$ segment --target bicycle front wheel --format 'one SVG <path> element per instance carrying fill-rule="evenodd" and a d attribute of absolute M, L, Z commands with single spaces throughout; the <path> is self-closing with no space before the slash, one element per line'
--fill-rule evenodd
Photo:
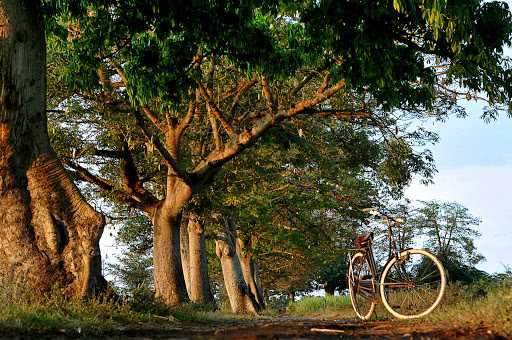
<path fill-rule="evenodd" d="M 368 320 L 371 316 L 375 307 L 375 294 L 376 296 L 375 279 L 374 274 L 371 269 L 367 257 L 361 252 L 357 252 L 351 259 L 349 266 L 347 278 L 348 278 L 348 284 L 351 301 L 355 312 L 358 317 L 363 320 Z"/>
<path fill-rule="evenodd" d="M 426 250 L 418 249 L 410 249 L 401 252 L 398 259 L 393 257 L 385 267 L 381 277 L 380 292 L 383 303 L 387 310 L 396 317 L 402 319 L 409 319 L 421 317 L 426 315 L 433 311 L 438 305 L 442 299 L 446 286 L 446 278 L 445 271 L 441 262 L 433 255 Z"/>

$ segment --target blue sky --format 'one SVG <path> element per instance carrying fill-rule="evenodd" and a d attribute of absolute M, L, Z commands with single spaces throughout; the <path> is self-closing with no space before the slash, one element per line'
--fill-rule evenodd
<path fill-rule="evenodd" d="M 466 119 L 451 118 L 446 123 L 434 122 L 425 123 L 425 127 L 430 128 L 439 134 L 440 142 L 432 148 L 438 171 L 434 179 L 435 184 L 426 187 L 416 182 L 411 185 L 406 192 L 407 197 L 414 200 L 425 200 L 456 201 L 466 206 L 472 213 L 483 221 L 478 228 L 482 235 L 477 242 L 478 249 L 487 259 L 477 267 L 489 272 L 500 272 L 505 270 L 507 266 L 512 269 L 512 195 L 512 119 L 503 115 L 498 120 L 486 123 L 480 118 L 485 102 L 464 102 L 470 113 Z M 512 56 L 512 48 L 507 48 L 505 55 Z M 512 0 L 507 0 L 508 5 L 512 7 Z"/>
<path fill-rule="evenodd" d="M 468 207 L 472 214 L 480 218 L 482 222 L 478 228 L 482 235 L 477 242 L 478 249 L 488 259 L 477 267 L 489 272 L 497 272 L 504 271 L 506 266 L 512 266 L 512 210 L 512 119 L 504 116 L 493 122 L 486 123 L 480 118 L 483 104 L 471 102 L 466 104 L 471 114 L 465 119 L 452 118 L 444 123 L 430 121 L 423 126 L 438 132 L 441 141 L 432 148 L 438 171 L 434 178 L 435 184 L 427 186 L 415 182 L 406 191 L 407 197 L 413 200 L 425 200 L 456 201 Z"/>

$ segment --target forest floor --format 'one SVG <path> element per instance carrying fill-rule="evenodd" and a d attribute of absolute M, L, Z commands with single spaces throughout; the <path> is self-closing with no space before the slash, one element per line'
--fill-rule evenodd
<path fill-rule="evenodd" d="M 298 317 L 292 316 L 279 316 L 266 318 L 250 319 L 238 319 L 215 321 L 198 321 L 194 322 L 170 321 L 121 325 L 105 333 L 96 335 L 83 333 L 78 329 L 65 329 L 39 333 L 3 333 L 0 329 L 0 338 L 19 339 L 63 339 L 72 338 L 93 339 L 97 338 L 108 339 L 236 339 L 244 340 L 273 339 L 384 339 L 506 339 L 506 337 L 495 332 L 492 325 L 481 324 L 475 327 L 475 325 L 457 326 L 447 322 L 415 322 L 381 321 L 360 322 L 352 320 L 342 320 Z"/>

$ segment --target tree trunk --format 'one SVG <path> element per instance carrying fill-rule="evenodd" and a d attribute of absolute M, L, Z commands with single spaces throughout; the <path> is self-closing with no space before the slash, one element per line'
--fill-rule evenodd
<path fill-rule="evenodd" d="M 180 243 L 181 212 L 184 205 L 190 200 L 192 193 L 191 188 L 185 183 L 169 172 L 167 180 L 167 194 L 165 200 L 161 201 L 153 211 L 154 239 L 154 260 L 154 277 L 156 296 L 160 298 L 167 304 L 171 306 L 179 305 L 188 301 L 188 297 L 181 260 Z"/>
<path fill-rule="evenodd" d="M 244 278 L 250 292 L 254 297 L 259 306 L 262 310 L 265 306 L 262 289 L 258 275 L 257 265 L 253 258 L 251 253 L 245 249 L 245 244 L 240 238 L 236 238 L 236 251 L 239 258 Z"/>
<path fill-rule="evenodd" d="M 288 297 L 288 302 L 289 304 L 294 302 L 295 300 L 295 292 L 293 291 L 289 291 L 287 295 Z"/>
<path fill-rule="evenodd" d="M 203 304 L 214 304 L 215 302 L 213 295 L 210 288 L 208 273 L 208 266 L 204 230 L 202 225 L 197 216 L 193 213 L 189 213 L 189 221 L 188 228 L 189 238 L 190 290 L 190 297 L 192 302 Z"/>
<path fill-rule="evenodd" d="M 329 282 L 326 282 L 324 285 L 325 294 L 328 295 L 334 295 L 335 291 L 335 288 L 333 284 Z"/>
<path fill-rule="evenodd" d="M 216 242 L 216 253 L 220 260 L 226 289 L 230 302 L 233 313 L 242 313 L 257 314 L 259 310 L 259 306 L 253 296 L 250 292 L 244 278 L 240 262 L 236 252 L 235 240 L 231 232 L 225 232 L 221 234 Z"/>
<path fill-rule="evenodd" d="M 188 225 L 182 224 L 180 230 L 180 248 L 182 267 L 186 288 L 189 298 L 191 298 L 190 283 L 190 262 L 189 255 L 190 251 L 189 246 L 189 236 Z M 188 220 L 187 223 L 191 223 Z"/>
<path fill-rule="evenodd" d="M 70 295 L 89 296 L 106 287 L 106 283 L 101 274 L 101 262 L 99 242 L 104 226 L 104 218 L 88 205 L 66 173 L 50 145 L 47 133 L 46 102 L 46 50 L 43 24 L 39 1 L 21 0 L 0 0 L 0 226 L 0 278 L 11 283 L 24 286 L 36 294 L 48 291 L 58 283 Z"/>

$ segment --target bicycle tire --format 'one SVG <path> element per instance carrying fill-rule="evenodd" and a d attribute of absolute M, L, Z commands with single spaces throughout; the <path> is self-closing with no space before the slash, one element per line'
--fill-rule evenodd
<path fill-rule="evenodd" d="M 439 304 L 444 294 L 446 287 L 446 274 L 443 265 L 436 257 L 426 250 L 420 249 L 410 249 L 400 252 L 399 259 L 394 257 L 387 263 L 381 275 L 380 288 L 380 293 L 381 299 L 386 309 L 394 316 L 400 319 L 411 319 L 425 316 L 433 311 Z"/>
<path fill-rule="evenodd" d="M 372 271 L 368 260 L 365 254 L 361 252 L 358 252 L 351 258 L 347 275 L 349 291 L 352 305 L 355 312 L 358 317 L 363 320 L 369 320 L 375 308 L 376 284 L 375 275 Z"/>

